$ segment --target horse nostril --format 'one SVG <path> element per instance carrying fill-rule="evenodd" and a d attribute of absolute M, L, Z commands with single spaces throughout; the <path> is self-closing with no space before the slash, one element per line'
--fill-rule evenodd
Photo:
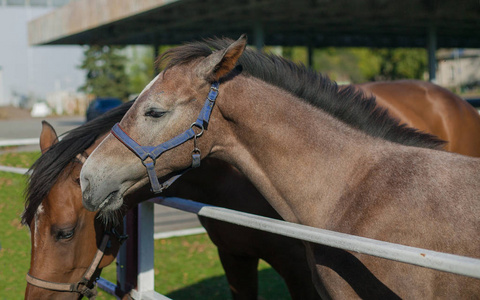
<path fill-rule="evenodd" d="M 90 183 L 88 178 L 82 177 L 80 179 L 80 184 L 82 192 L 83 193 L 87 192 L 88 191 L 90 187 Z"/>

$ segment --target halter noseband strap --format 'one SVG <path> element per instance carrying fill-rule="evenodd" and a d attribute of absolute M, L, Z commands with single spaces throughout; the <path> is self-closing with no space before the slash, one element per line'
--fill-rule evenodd
<path fill-rule="evenodd" d="M 80 281 L 73 283 L 59 283 L 38 279 L 27 273 L 26 277 L 26 281 L 30 284 L 38 287 L 55 291 L 64 292 L 75 292 L 80 294 L 90 299 L 94 299 L 97 295 L 96 286 L 89 288 L 88 285 L 91 280 L 93 275 L 97 269 L 104 255 L 104 253 L 110 239 L 110 233 L 105 233 L 100 246 L 97 251 L 92 262 L 88 268 L 85 272 Z"/>
<path fill-rule="evenodd" d="M 112 134 L 128 148 L 140 158 L 147 171 L 151 184 L 153 193 L 159 193 L 169 186 L 179 177 L 184 173 L 177 175 L 169 179 L 166 183 L 160 184 L 157 177 L 154 169 L 156 160 L 161 154 L 182 144 L 193 138 L 194 140 L 194 148 L 192 152 L 192 168 L 200 167 L 200 151 L 197 147 L 196 143 L 196 139 L 202 135 L 204 131 L 208 126 L 209 119 L 218 94 L 219 82 L 214 82 L 211 86 L 210 90 L 204 105 L 197 119 L 190 127 L 190 128 L 170 140 L 156 146 L 141 146 L 134 140 L 120 127 L 119 123 L 115 124 L 111 130 Z M 193 127 L 197 127 L 201 130 L 198 134 L 194 131 Z"/>

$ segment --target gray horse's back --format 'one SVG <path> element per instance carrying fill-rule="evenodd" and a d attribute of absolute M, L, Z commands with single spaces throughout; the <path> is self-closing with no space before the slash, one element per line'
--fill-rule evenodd
<path fill-rule="evenodd" d="M 480 186 L 480 159 L 439 151 L 407 147 L 390 153 L 388 149 L 382 149 L 379 153 L 384 156 L 378 159 L 361 186 L 357 187 L 347 196 L 351 196 L 349 208 L 342 211 L 328 229 L 349 233 L 365 237 L 426 249 L 471 257 L 480 258 Z M 441 298 L 446 299 L 471 299 L 480 297 L 480 280 L 391 261 L 370 256 L 333 249 L 327 251 L 316 246 L 315 253 L 330 253 L 331 260 L 326 264 L 325 257 L 317 256 L 317 267 L 334 298 L 347 298 L 356 295 L 365 298 L 391 298 L 396 296 L 409 299 Z M 351 277 L 347 274 L 364 274 Z"/>

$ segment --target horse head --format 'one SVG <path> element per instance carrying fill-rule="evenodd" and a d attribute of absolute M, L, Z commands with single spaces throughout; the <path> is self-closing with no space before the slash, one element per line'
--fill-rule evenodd
<path fill-rule="evenodd" d="M 222 123 L 223 119 L 217 116 L 220 112 L 212 109 L 218 93 L 218 82 L 232 72 L 246 45 L 246 36 L 242 37 L 225 48 L 214 52 L 207 56 L 185 61 L 178 52 L 166 52 L 163 56 L 170 59 L 170 65 L 152 81 L 141 93 L 131 108 L 112 132 L 93 153 L 82 169 L 81 180 L 84 207 L 92 211 L 115 211 L 123 205 L 123 197 L 146 185 L 151 180 L 154 192 L 163 190 L 156 180 L 179 171 L 198 166 L 200 159 L 217 150 L 213 138 L 220 136 L 218 130 L 228 130 Z"/>
<path fill-rule="evenodd" d="M 94 282 L 99 275 L 102 268 L 110 264 L 114 260 L 122 240 L 113 226 L 107 227 L 97 218 L 97 214 L 86 210 L 82 205 L 79 175 L 84 160 L 98 144 L 101 138 L 89 148 L 68 164 L 51 188 L 46 197 L 42 200 L 28 224 L 31 232 L 31 262 L 27 280 L 25 299 L 76 299 L 85 296 L 89 298 L 94 297 L 96 293 Z M 58 143 L 58 139 L 54 129 L 47 122 L 43 122 L 43 126 L 40 138 L 40 143 L 42 155 L 46 154 L 52 146 Z"/>

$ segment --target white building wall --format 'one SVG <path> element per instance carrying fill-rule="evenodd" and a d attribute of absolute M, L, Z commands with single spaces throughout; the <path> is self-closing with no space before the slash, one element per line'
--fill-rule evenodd
<path fill-rule="evenodd" d="M 4 92 L 3 81 L 3 71 L 1 67 L 0 65 L 0 107 L 2 103 L 6 103 L 6 100 Z"/>
<path fill-rule="evenodd" d="M 457 87 L 480 82 L 480 50 L 474 49 L 468 49 L 467 51 L 461 52 L 467 55 L 456 55 L 456 50 L 452 51 L 450 55 L 438 61 L 437 78 L 437 83 L 446 87 Z"/>
<path fill-rule="evenodd" d="M 51 5 L 59 5 L 68 1 L 65 0 L 0 0 L 0 66 L 3 72 L 3 98 L 0 94 L 0 105 L 19 105 L 20 99 L 27 97 L 35 99 L 45 99 L 46 95 L 59 90 L 73 92 L 84 82 L 84 72 L 76 67 L 80 65 L 83 55 L 82 46 L 29 46 L 27 40 L 27 22 L 55 8 Z"/>

